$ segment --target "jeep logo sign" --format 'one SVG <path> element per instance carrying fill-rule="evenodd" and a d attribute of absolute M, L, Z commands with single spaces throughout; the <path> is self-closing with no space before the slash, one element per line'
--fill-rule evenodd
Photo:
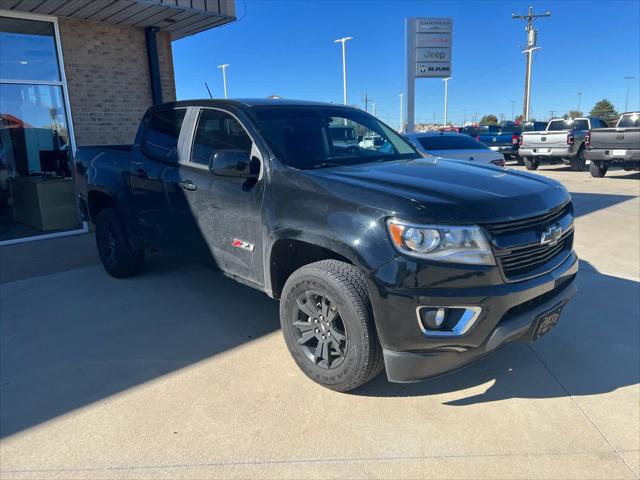
<path fill-rule="evenodd" d="M 451 50 L 447 48 L 416 48 L 416 62 L 430 62 L 434 61 L 443 62 L 450 62 L 451 58 Z"/>

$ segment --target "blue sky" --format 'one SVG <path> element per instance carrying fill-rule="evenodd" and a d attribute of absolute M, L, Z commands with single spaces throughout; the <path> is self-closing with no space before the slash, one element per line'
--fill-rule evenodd
<path fill-rule="evenodd" d="M 620 110 L 624 109 L 626 89 L 625 76 L 633 75 L 628 108 L 640 108 L 640 1 L 557 1 L 535 2 L 503 1 L 365 1 L 245 0 L 237 3 L 238 22 L 173 42 L 178 99 L 206 97 L 205 80 L 217 98 L 223 95 L 221 70 L 216 65 L 228 63 L 229 97 L 263 97 L 274 94 L 289 98 L 342 102 L 341 48 L 332 40 L 345 36 L 355 37 L 347 45 L 347 70 L 349 103 L 362 105 L 365 92 L 374 100 L 378 116 L 392 125 L 399 124 L 399 93 L 405 92 L 404 65 L 404 18 L 415 16 L 452 17 L 454 21 L 452 79 L 449 83 L 449 119 L 461 124 L 466 109 L 466 120 L 489 113 L 511 117 L 511 100 L 515 100 L 516 115 L 522 110 L 524 59 L 520 46 L 526 43 L 524 22 L 511 19 L 511 12 L 525 13 L 529 4 L 536 12 L 551 11 L 552 17 L 537 20 L 538 44 L 542 49 L 533 56 L 532 111 L 535 118 L 546 118 L 552 109 L 560 114 L 577 107 L 578 91 L 582 91 L 581 110 L 588 111 L 597 100 L 606 97 Z M 416 84 L 416 121 L 443 120 L 443 82 L 438 79 L 417 79 Z"/>

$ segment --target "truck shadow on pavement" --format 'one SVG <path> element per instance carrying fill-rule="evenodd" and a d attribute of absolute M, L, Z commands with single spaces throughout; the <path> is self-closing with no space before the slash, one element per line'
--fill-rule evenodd
<path fill-rule="evenodd" d="M 382 376 L 352 393 L 357 395 L 377 397 L 394 397 L 440 395 L 446 396 L 445 405 L 462 406 L 514 398 L 547 398 L 601 394 L 640 383 L 640 332 L 638 320 L 640 316 L 640 283 L 600 273 L 586 262 L 582 262 L 578 278 L 579 293 L 565 309 L 558 326 L 534 344 L 512 343 L 464 369 L 425 382 L 410 384 L 391 384 Z M 449 400 L 453 395 L 459 398 Z"/>
<path fill-rule="evenodd" d="M 612 206 L 637 198 L 637 196 L 630 195 L 610 194 L 589 193 L 577 192 L 570 192 L 574 203 L 574 213 L 576 217 L 584 216 L 597 211 L 606 209 Z"/>

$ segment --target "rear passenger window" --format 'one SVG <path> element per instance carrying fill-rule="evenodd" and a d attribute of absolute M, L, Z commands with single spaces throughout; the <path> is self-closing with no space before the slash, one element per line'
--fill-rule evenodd
<path fill-rule="evenodd" d="M 180 131 L 185 115 L 187 109 L 176 109 L 163 111 L 153 114 L 148 123 L 147 130 L 144 141 L 144 148 L 146 152 L 160 159 L 172 161 L 177 161 L 177 148 Z"/>
<path fill-rule="evenodd" d="M 191 162 L 202 165 L 208 166 L 211 158 L 217 150 L 241 150 L 250 153 L 253 142 L 240 123 L 230 114 L 219 110 L 203 109 L 200 114 L 196 129 L 191 156 Z"/>

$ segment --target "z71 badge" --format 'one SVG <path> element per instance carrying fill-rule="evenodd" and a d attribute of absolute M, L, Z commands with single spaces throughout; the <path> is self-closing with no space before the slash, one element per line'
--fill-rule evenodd
<path fill-rule="evenodd" d="M 241 248 L 242 249 L 252 252 L 254 251 L 255 245 L 244 241 L 239 239 L 233 239 L 232 244 L 233 247 Z"/>

